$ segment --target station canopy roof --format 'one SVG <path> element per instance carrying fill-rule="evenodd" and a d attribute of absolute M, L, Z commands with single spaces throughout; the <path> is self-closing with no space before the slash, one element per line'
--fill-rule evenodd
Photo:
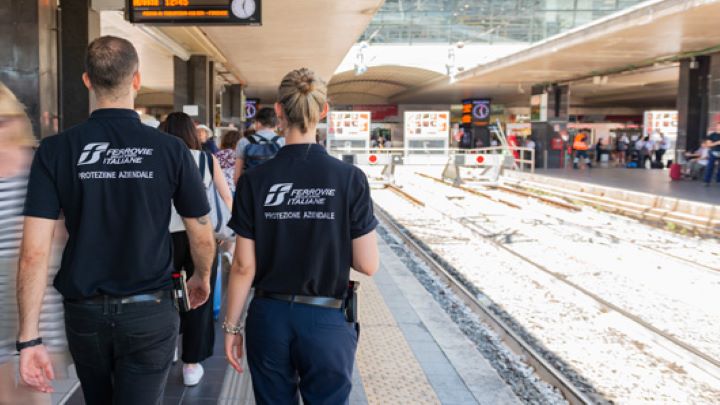
<path fill-rule="evenodd" d="M 531 18 L 524 37 L 514 22 L 519 16 L 494 17 L 473 32 L 492 32 L 491 36 L 473 36 L 454 51 L 458 58 L 476 43 L 484 41 L 499 46 L 525 41 L 526 45 L 474 66 L 465 64 L 452 81 L 447 74 L 417 81 L 416 85 L 393 92 L 389 86 L 377 86 L 374 69 L 382 68 L 382 81 L 399 82 L 403 75 L 414 76 L 413 69 L 405 69 L 401 66 L 370 66 L 367 73 L 350 78 L 349 72 L 340 72 L 332 82 L 331 91 L 336 92 L 335 85 L 342 78 L 341 92 L 369 93 L 368 99 L 380 93 L 388 103 L 456 103 L 467 97 L 489 97 L 510 105 L 527 105 L 531 87 L 536 84 L 572 82 L 572 103 L 596 106 L 627 106 L 670 107 L 674 105 L 677 90 L 679 57 L 689 57 L 695 53 L 718 52 L 720 43 L 720 2 L 716 0 L 654 0 L 643 2 L 572 2 L 579 8 L 557 12 L 552 9 L 563 8 L 566 2 L 535 1 L 533 8 L 521 18 L 535 14 L 541 17 Z M 398 46 L 403 44 L 418 47 L 433 41 L 447 48 L 450 40 L 461 40 L 468 27 L 461 11 L 459 15 L 444 13 L 446 19 L 434 24 L 432 17 L 424 29 L 420 23 L 424 17 L 443 13 L 428 10 L 428 2 L 387 1 L 361 38 L 369 41 L 369 48 L 382 47 L 388 41 Z M 612 15 L 597 9 L 590 20 L 588 10 L 580 7 L 584 4 L 614 3 Z M 568 16 L 585 17 L 583 25 L 573 27 Z M 468 1 L 469 5 L 490 3 L 490 10 L 501 2 L 476 2 Z M 407 23 L 404 27 L 400 22 L 403 13 Z M 416 4 L 415 9 L 410 10 L 407 3 Z M 464 2 L 437 2 L 436 8 L 446 3 Z M 545 27 L 538 31 L 539 24 Z"/>

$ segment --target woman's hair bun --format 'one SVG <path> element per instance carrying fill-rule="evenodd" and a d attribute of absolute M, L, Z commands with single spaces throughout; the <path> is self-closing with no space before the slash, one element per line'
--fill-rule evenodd
<path fill-rule="evenodd" d="M 294 70 L 285 75 L 278 89 L 278 100 L 282 104 L 286 121 L 289 126 L 298 128 L 302 133 L 306 132 L 308 128 L 317 124 L 321 118 L 322 112 L 327 99 L 327 88 L 325 82 L 320 78 L 316 76 L 314 72 L 306 68 Z"/>
<path fill-rule="evenodd" d="M 304 69 L 302 70 L 306 70 L 300 74 L 298 78 L 297 89 L 304 95 L 311 93 L 314 89 L 313 85 L 315 80 L 313 73 Z"/>

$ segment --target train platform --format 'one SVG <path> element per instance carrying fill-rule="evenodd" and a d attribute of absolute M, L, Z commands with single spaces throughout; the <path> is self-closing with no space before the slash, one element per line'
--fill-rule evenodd
<path fill-rule="evenodd" d="M 512 391 L 459 328 L 420 283 L 385 241 L 380 239 L 381 268 L 373 279 L 353 272 L 352 277 L 360 282 L 360 313 L 361 332 L 356 358 L 353 389 L 350 400 L 351 405 L 394 404 L 406 403 L 419 404 L 470 404 L 474 403 L 515 404 L 521 403 Z M 249 373 L 238 374 L 228 366 L 223 356 L 223 336 L 218 327 L 214 356 L 202 363 L 207 374 L 197 387 L 183 387 L 182 382 L 181 365 L 176 363 L 171 371 L 164 404 L 200 405 L 213 404 L 254 404 Z M 66 403 L 70 405 L 81 405 L 85 403 L 78 389 Z"/>
<path fill-rule="evenodd" d="M 705 187 L 701 181 L 684 180 L 678 181 L 672 181 L 667 170 L 660 170 L 593 167 L 589 170 L 575 170 L 570 168 L 562 169 L 537 169 L 532 176 L 542 176 L 579 182 L 597 186 L 613 188 L 700 203 L 717 205 L 720 201 L 720 185 L 713 182 L 710 187 Z M 522 174 L 527 177 L 527 173 Z"/>

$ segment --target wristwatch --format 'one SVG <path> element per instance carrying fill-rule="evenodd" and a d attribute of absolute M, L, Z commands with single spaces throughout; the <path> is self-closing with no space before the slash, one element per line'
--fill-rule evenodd
<path fill-rule="evenodd" d="M 16 350 L 19 352 L 27 348 L 36 346 L 44 344 L 43 343 L 42 339 L 43 338 L 39 337 L 38 338 L 31 340 L 22 342 L 18 341 L 16 341 Z"/>
<path fill-rule="evenodd" d="M 233 325 L 229 323 L 225 320 L 222 325 L 222 327 L 223 331 L 227 334 L 236 335 L 240 335 L 244 333 L 245 326 L 243 325 Z"/>

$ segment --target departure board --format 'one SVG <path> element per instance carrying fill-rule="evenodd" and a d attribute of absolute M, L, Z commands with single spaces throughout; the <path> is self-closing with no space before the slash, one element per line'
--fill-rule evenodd
<path fill-rule="evenodd" d="M 261 25 L 261 8 L 262 0 L 126 0 L 126 19 L 133 23 L 183 25 Z"/>

